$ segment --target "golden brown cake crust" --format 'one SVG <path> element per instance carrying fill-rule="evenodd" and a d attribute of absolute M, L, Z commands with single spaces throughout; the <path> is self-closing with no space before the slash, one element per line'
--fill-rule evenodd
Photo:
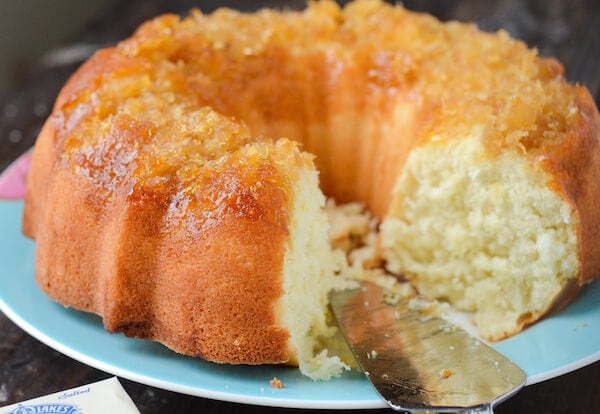
<path fill-rule="evenodd" d="M 272 305 L 281 294 L 281 276 L 292 199 L 288 169 L 267 152 L 239 150 L 254 142 L 283 136 L 302 142 L 303 148 L 315 154 L 324 192 L 340 201 L 363 200 L 380 219 L 386 216 L 392 189 L 412 147 L 447 137 L 463 137 L 475 123 L 485 125 L 490 155 L 517 148 L 555 177 L 549 186 L 569 202 L 579 219 L 580 285 L 600 274 L 600 186 L 595 182 L 600 175 L 600 119 L 595 104 L 584 87 L 566 85 L 559 63 L 541 58 L 505 33 L 481 34 L 474 26 L 455 23 L 444 25 L 434 19 L 375 1 L 358 1 L 341 10 L 331 2 L 312 3 L 304 13 L 264 11 L 248 15 L 222 9 L 209 16 L 194 11 L 186 20 L 168 14 L 144 24 L 131 38 L 112 48 L 97 52 L 65 85 L 36 143 L 28 182 L 23 231 L 37 241 L 36 278 L 46 293 L 63 304 L 102 315 L 107 329 L 163 342 L 179 352 L 225 363 L 280 363 L 292 358 L 287 342 L 288 332 L 278 324 Z"/>
<path fill-rule="evenodd" d="M 37 244 L 36 259 L 36 276 L 39 284 L 47 294 L 64 305 L 102 315 L 107 330 L 160 341 L 178 352 L 220 362 L 253 364 L 287 362 L 290 358 L 286 330 L 279 325 L 271 307 L 281 293 L 281 271 L 287 227 L 285 215 L 262 214 L 263 205 L 257 205 L 241 184 L 248 173 L 243 164 L 210 182 L 203 190 L 207 193 L 220 194 L 227 188 L 227 207 L 214 222 L 201 221 L 201 217 L 168 217 L 169 202 L 163 194 L 135 194 L 131 197 L 116 194 L 109 202 L 98 194 L 98 189 L 87 178 L 59 168 L 54 168 L 46 190 L 52 196 L 34 213 L 31 207 L 41 201 L 29 194 L 24 227 L 35 234 Z M 33 157 L 32 169 L 44 168 L 47 161 L 44 144 L 55 140 L 55 131 L 51 124 L 45 127 Z M 258 198 L 268 201 L 269 208 L 287 201 L 280 188 L 265 186 Z M 269 164 L 258 168 L 265 178 L 277 173 Z M 32 185 L 30 190 L 42 192 Z"/>
<path fill-rule="evenodd" d="M 600 176 L 600 115 L 593 99 L 585 87 L 575 86 L 577 97 L 575 101 L 578 109 L 576 119 L 561 141 L 547 145 L 544 149 L 543 164 L 555 177 L 555 181 L 549 185 L 563 195 L 577 213 L 579 219 L 578 234 L 581 269 L 577 279 L 580 285 L 591 282 L 600 275 L 600 207 L 600 186 L 597 181 Z"/>

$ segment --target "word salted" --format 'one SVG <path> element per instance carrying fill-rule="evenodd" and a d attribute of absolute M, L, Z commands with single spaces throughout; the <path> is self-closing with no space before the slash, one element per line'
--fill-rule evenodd
<path fill-rule="evenodd" d="M 0 414 L 43 414 L 47 413 L 66 414 L 102 414 L 106 413 L 117 414 L 138 414 L 140 413 L 115 376 L 105 380 L 75 388 L 36 398 L 0 408 Z"/>

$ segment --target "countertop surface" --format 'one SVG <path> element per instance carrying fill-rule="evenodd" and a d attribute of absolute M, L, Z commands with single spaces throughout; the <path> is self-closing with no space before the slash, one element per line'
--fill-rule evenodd
<path fill-rule="evenodd" d="M 165 12 L 185 13 L 194 6 L 210 12 L 217 5 L 226 5 L 243 10 L 252 10 L 261 5 L 299 7 L 304 2 L 296 1 L 263 3 L 238 1 L 222 2 L 174 0 L 143 0 L 135 2 L 117 2 L 113 9 L 98 18 L 69 43 L 50 51 L 32 66 L 23 69 L 22 80 L 12 91 L 0 97 L 0 171 L 4 170 L 12 161 L 32 146 L 60 88 L 67 78 L 93 50 L 114 43 L 130 34 L 142 21 Z M 557 57 L 565 66 L 567 79 L 587 86 L 598 104 L 600 96 L 600 2 L 583 0 L 565 1 L 554 0 L 546 1 L 421 1 L 403 1 L 409 9 L 431 12 L 443 20 L 475 21 L 483 30 L 505 29 L 544 55 Z M 108 378 L 111 374 L 92 368 L 63 355 L 30 336 L 0 313 L 0 406 Z M 496 408 L 496 413 L 600 413 L 600 361 L 552 380 L 529 386 Z M 140 384 L 121 378 L 121 382 L 142 413 L 192 412 L 245 413 L 318 413 L 322 410 L 305 410 L 247 405 L 212 400 L 180 394 Z M 383 409 L 361 411 L 367 413 L 389 411 Z M 0 262 L 0 278 L 3 270 Z"/>

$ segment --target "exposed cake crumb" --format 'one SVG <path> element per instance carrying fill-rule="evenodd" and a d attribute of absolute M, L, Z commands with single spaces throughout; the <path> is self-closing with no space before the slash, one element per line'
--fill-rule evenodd
<path fill-rule="evenodd" d="M 416 291 L 408 282 L 400 280 L 395 276 L 391 275 L 384 270 L 383 261 L 378 243 L 379 223 L 362 203 L 336 204 L 335 200 L 329 198 L 325 208 L 330 224 L 330 241 L 337 254 L 337 261 L 338 273 L 343 277 L 351 280 L 372 282 L 385 289 L 385 299 L 387 303 L 393 304 L 404 298 L 411 298 L 416 296 Z"/>
<path fill-rule="evenodd" d="M 275 377 L 269 381 L 269 383 L 272 388 L 281 389 L 285 387 L 285 385 L 277 378 Z"/>

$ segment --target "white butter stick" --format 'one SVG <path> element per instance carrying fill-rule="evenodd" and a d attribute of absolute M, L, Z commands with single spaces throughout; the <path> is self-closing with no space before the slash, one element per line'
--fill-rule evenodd
<path fill-rule="evenodd" d="M 0 408 L 0 414 L 28 414 L 49 413 L 72 414 L 128 414 L 132 413 L 139 414 L 139 411 L 116 377 L 67 390 L 21 402 Z"/>

